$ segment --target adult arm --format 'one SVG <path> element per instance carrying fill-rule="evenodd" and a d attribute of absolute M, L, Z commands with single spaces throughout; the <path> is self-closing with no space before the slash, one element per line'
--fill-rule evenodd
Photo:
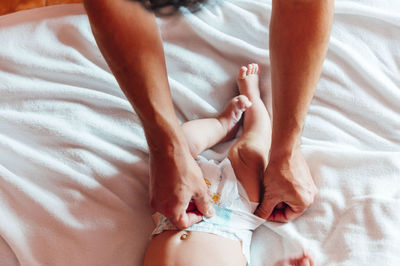
<path fill-rule="evenodd" d="M 99 48 L 124 93 L 138 115 L 142 123 L 149 148 L 150 160 L 150 203 L 153 209 L 162 213 L 180 228 L 185 228 L 202 219 L 196 212 L 186 212 L 189 203 L 192 199 L 197 207 L 198 211 L 207 216 L 213 213 L 201 171 L 191 155 L 184 135 L 178 122 L 173 106 L 168 82 L 162 43 L 154 15 L 143 8 L 138 2 L 125 0 L 83 0 L 90 21 L 91 27 Z"/>
<path fill-rule="evenodd" d="M 327 50 L 333 17 L 334 0 L 272 0 L 272 14 L 270 26 L 270 52 L 273 101 L 273 115 L 272 138 L 269 163 L 264 175 L 264 184 L 265 190 L 262 202 L 257 211 L 257 215 L 271 221 L 286 222 L 294 219 L 301 215 L 312 204 L 317 191 L 306 162 L 300 150 L 300 139 L 305 117 L 321 72 L 322 64 Z"/>

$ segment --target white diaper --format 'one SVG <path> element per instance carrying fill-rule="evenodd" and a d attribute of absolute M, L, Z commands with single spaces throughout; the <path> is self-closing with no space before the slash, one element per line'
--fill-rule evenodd
<path fill-rule="evenodd" d="M 258 204 L 250 202 L 246 192 L 243 187 L 237 179 L 229 159 L 227 157 L 219 163 L 213 160 L 208 160 L 201 156 L 199 156 L 197 161 L 202 171 L 204 177 L 209 189 L 216 213 L 213 217 L 209 218 L 203 217 L 202 221 L 193 225 L 185 230 L 190 231 L 196 231 L 212 233 L 218 235 L 231 239 L 241 241 L 243 254 L 245 255 L 248 264 L 250 264 L 250 244 L 253 231 L 265 221 L 253 214 Z M 178 230 L 166 217 L 156 212 L 153 216 L 156 224 L 156 227 L 152 234 L 156 235 L 168 230 Z"/>

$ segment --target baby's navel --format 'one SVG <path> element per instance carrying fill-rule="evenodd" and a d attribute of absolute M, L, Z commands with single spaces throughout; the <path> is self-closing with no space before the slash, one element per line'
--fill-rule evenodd
<path fill-rule="evenodd" d="M 182 231 L 182 233 L 180 237 L 180 240 L 184 241 L 182 240 L 188 240 L 190 237 L 190 232 L 188 231 Z"/>

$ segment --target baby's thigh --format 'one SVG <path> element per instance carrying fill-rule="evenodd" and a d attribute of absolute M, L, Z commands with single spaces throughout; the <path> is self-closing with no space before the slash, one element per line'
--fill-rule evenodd
<path fill-rule="evenodd" d="M 265 160 L 264 156 L 261 152 L 257 147 L 252 145 L 245 142 L 241 142 L 234 145 L 229 152 L 228 158 L 230 159 L 233 168 L 236 176 L 246 191 L 251 202 L 260 202 L 260 191 L 262 183 L 263 175 L 265 168 Z"/>

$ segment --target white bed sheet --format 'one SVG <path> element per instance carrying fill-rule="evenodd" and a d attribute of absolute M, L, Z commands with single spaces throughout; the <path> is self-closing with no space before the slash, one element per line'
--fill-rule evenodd
<path fill-rule="evenodd" d="M 66 5 L 26 11 L 0 17 L 0 265 L 140 265 L 148 237 L 153 227 L 148 206 L 147 148 L 139 121 L 101 56 L 93 38 L 87 18 L 82 5 Z M 267 223 L 256 231 L 252 247 L 253 265 L 270 265 L 287 256 L 296 255 L 304 248 L 313 255 L 318 265 L 400 265 L 400 184 L 400 3 L 395 0 L 377 1 L 369 0 L 337 1 L 332 36 L 322 74 L 306 122 L 302 140 L 302 147 L 319 190 L 317 201 L 300 219 L 288 224 Z M 182 121 L 216 114 L 237 92 L 234 81 L 237 69 L 242 65 L 251 62 L 259 63 L 263 68 L 262 88 L 266 99 L 270 100 L 270 88 L 268 54 L 268 27 L 271 8 L 270 1 L 233 0 L 210 6 L 195 14 L 159 19 L 165 48 L 170 85 L 178 116 Z M 226 146 L 207 153 L 209 157 L 221 157 Z"/>

